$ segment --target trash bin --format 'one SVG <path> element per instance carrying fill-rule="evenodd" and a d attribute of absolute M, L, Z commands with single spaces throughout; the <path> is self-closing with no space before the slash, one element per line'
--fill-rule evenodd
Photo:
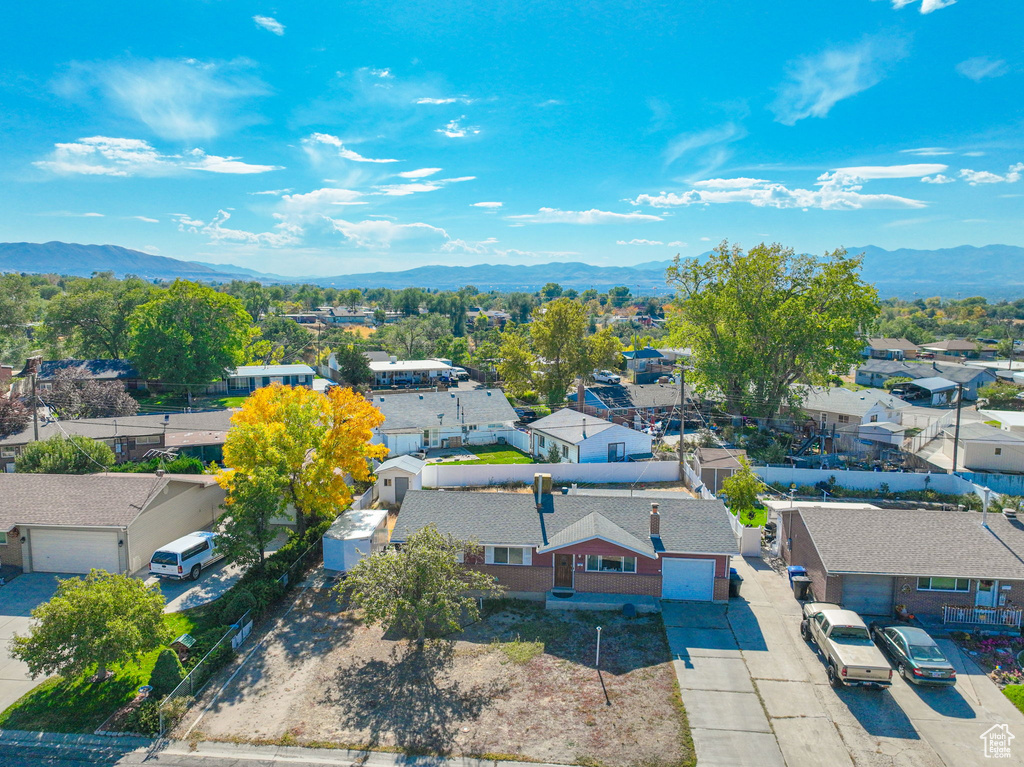
<path fill-rule="evenodd" d="M 793 580 L 794 576 L 801 576 L 806 575 L 806 569 L 802 566 L 788 566 L 787 569 L 791 588 L 793 584 Z"/>
<path fill-rule="evenodd" d="M 735 568 L 730 568 L 730 575 L 729 594 L 730 598 L 738 598 L 740 595 L 741 586 L 743 579 L 736 570 Z"/>
<path fill-rule="evenodd" d="M 791 578 L 793 591 L 796 599 L 802 601 L 808 599 L 812 579 L 803 575 L 796 575 Z"/>

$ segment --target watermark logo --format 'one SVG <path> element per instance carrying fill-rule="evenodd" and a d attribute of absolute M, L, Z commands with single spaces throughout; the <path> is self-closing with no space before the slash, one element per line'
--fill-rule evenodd
<path fill-rule="evenodd" d="M 998 759 L 1005 758 L 1009 758 L 1011 754 L 1011 742 L 1015 737 L 1010 731 L 1007 724 L 997 724 L 986 730 L 983 734 L 979 736 L 983 741 L 983 752 L 985 757 Z"/>

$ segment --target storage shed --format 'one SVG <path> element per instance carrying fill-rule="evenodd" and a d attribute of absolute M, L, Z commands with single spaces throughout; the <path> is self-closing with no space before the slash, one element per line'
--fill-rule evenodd
<path fill-rule="evenodd" d="M 400 505 L 407 491 L 411 489 L 417 490 L 422 488 L 422 471 L 426 462 L 408 455 L 404 455 L 388 460 L 375 469 L 378 500 L 383 504 L 390 506 Z"/>
<path fill-rule="evenodd" d="M 363 557 L 382 550 L 387 545 L 389 538 L 387 521 L 388 509 L 366 509 L 355 511 L 348 511 L 336 520 L 324 535 L 323 544 L 324 568 L 346 573 Z"/>

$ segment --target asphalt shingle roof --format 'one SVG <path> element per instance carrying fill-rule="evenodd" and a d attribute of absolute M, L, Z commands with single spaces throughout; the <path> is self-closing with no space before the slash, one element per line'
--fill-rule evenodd
<path fill-rule="evenodd" d="M 880 350 L 890 350 L 917 351 L 920 347 L 905 338 L 867 338 L 867 344 L 870 348 Z"/>
<path fill-rule="evenodd" d="M 673 408 L 679 405 L 680 392 L 678 384 L 648 384 L 640 385 L 623 382 L 619 384 L 595 385 L 588 387 L 588 392 L 594 395 L 602 406 L 609 409 L 662 408 Z M 693 400 L 693 392 L 687 387 L 687 398 Z"/>
<path fill-rule="evenodd" d="M 416 429 L 437 428 L 440 424 L 444 426 L 515 422 L 518 417 L 501 389 L 477 389 L 468 391 L 431 392 L 376 395 L 372 396 L 372 404 L 384 414 L 386 420 L 378 429 L 383 432 Z M 439 422 L 438 413 L 443 413 L 444 417 Z"/>
<path fill-rule="evenodd" d="M 988 513 L 989 530 L 981 526 L 982 516 L 979 512 L 830 508 L 802 508 L 800 514 L 827 571 L 832 574 L 841 573 L 1010 579 L 1024 579 L 1024 522 L 1006 519 L 1001 513 Z"/>
<path fill-rule="evenodd" d="M 302 364 L 286 364 L 282 365 L 266 365 L 240 366 L 230 373 L 230 377 L 268 376 L 275 377 L 295 375 L 313 375 L 314 371 L 310 366 Z"/>
<path fill-rule="evenodd" d="M 853 415 L 861 418 L 879 402 L 888 409 L 900 409 L 909 407 L 908 403 L 882 389 L 866 389 L 854 391 L 841 387 L 819 387 L 799 386 L 794 388 L 802 397 L 801 407 L 805 410 L 820 411 Z"/>
<path fill-rule="evenodd" d="M 649 535 L 646 540 L 642 540 L 631 534 L 604 516 L 594 511 L 568 526 L 549 538 L 546 545 L 538 549 L 539 552 L 545 552 L 594 538 L 600 538 L 653 558 L 657 555 Z"/>
<path fill-rule="evenodd" d="M 590 515 L 598 515 L 634 539 L 653 545 L 650 534 L 651 498 L 593 495 L 545 495 L 539 512 L 533 493 L 485 493 L 456 491 L 412 490 L 406 494 L 391 540 L 401 542 L 418 529 L 434 523 L 441 532 L 485 545 L 509 544 L 549 546 L 561 533 Z M 655 546 L 658 550 L 683 553 L 736 553 L 736 541 L 725 506 L 718 500 L 687 499 L 659 500 L 661 546 Z"/>
<path fill-rule="evenodd" d="M 399 469 L 407 471 L 414 474 L 418 473 L 426 466 L 426 462 L 409 455 L 403 455 L 386 461 L 375 469 L 375 473 L 379 473 L 390 469 Z"/>
<path fill-rule="evenodd" d="M 233 413 L 230 409 L 189 413 L 174 413 L 165 421 L 165 415 L 143 415 L 115 418 L 94 418 L 79 420 L 41 421 L 39 427 L 40 439 L 44 440 L 57 435 L 79 435 L 95 439 L 110 439 L 120 436 L 137 436 L 158 435 L 166 432 L 170 443 L 172 435 L 204 432 L 220 435 L 220 443 L 231 426 L 230 419 Z M 0 440 L 0 445 L 22 445 L 33 441 L 33 430 L 30 425 L 25 431 Z M 208 440 L 202 444 L 214 444 Z"/>
<path fill-rule="evenodd" d="M 569 444 L 578 444 L 584 440 L 608 429 L 615 427 L 614 423 L 592 416 L 588 416 L 570 408 L 564 408 L 534 422 L 530 425 L 531 431 L 544 433 Z"/>
<path fill-rule="evenodd" d="M 994 375 L 990 369 L 955 363 L 946 363 L 910 362 L 883 360 L 868 360 L 858 367 L 858 371 L 870 374 L 882 374 L 888 377 L 905 376 L 916 379 L 940 376 L 955 382 L 965 384 L 980 378 L 994 380 Z"/>
<path fill-rule="evenodd" d="M 41 362 L 37 378 L 41 381 L 52 379 L 55 374 L 62 370 L 69 370 L 78 375 L 85 378 L 101 380 L 132 379 L 141 377 L 132 364 L 125 360 L 83 360 L 67 359 L 65 360 L 47 361 Z"/>

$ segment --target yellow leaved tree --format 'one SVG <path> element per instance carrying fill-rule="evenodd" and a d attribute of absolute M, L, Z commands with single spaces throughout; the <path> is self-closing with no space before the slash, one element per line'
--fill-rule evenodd
<path fill-rule="evenodd" d="M 295 508 L 297 531 L 300 535 L 314 522 L 335 517 L 348 506 L 353 496 L 345 475 L 355 480 L 367 480 L 371 475 L 368 458 L 386 459 L 388 451 L 384 445 L 371 445 L 372 429 L 384 421 L 384 416 L 363 397 L 349 389 L 334 387 L 326 394 L 303 388 L 274 384 L 258 390 L 247 398 L 241 410 L 232 417 L 232 426 L 224 445 L 224 469 L 219 476 L 219 483 L 231 493 L 233 476 L 250 476 L 268 472 L 278 477 L 285 496 L 284 501 Z"/>

